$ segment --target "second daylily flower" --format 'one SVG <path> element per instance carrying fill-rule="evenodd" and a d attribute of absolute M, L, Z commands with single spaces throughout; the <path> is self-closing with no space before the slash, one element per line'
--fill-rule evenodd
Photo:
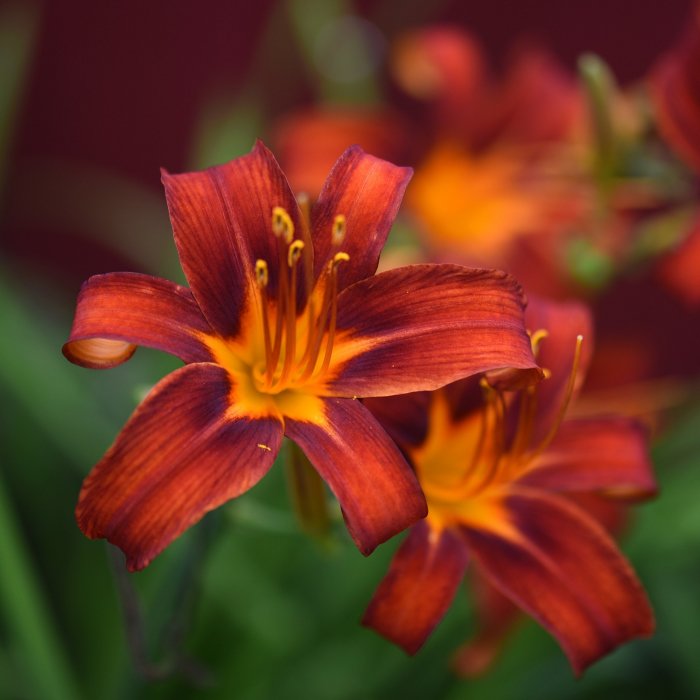
<path fill-rule="evenodd" d="M 490 585 L 542 624 L 560 642 L 577 673 L 628 639 L 651 634 L 654 619 L 645 594 L 632 569 L 594 516 L 591 503 L 574 505 L 582 495 L 622 501 L 651 495 L 655 490 L 643 429 L 633 421 L 618 417 L 563 420 L 569 401 L 577 390 L 589 353 L 590 321 L 582 306 L 538 303 L 530 305 L 526 315 L 535 346 L 542 345 L 537 358 L 549 374 L 539 385 L 503 393 L 504 382 L 514 376 L 500 373 L 481 382 L 465 380 L 430 394 L 367 400 L 367 404 L 400 444 L 414 466 L 429 504 L 428 518 L 414 526 L 402 544 L 366 612 L 364 623 L 413 654 L 420 648 L 448 608 L 471 559 Z M 496 612 L 488 622 L 497 642 L 510 612 Z"/>
<path fill-rule="evenodd" d="M 130 570 L 140 569 L 203 514 L 250 489 L 271 467 L 285 434 L 297 443 L 338 498 L 352 537 L 364 554 L 426 514 L 426 504 L 415 476 L 380 424 L 356 398 L 433 389 L 464 376 L 501 367 L 536 369 L 522 319 L 523 298 L 515 280 L 502 273 L 445 265 L 419 265 L 372 276 L 411 173 L 351 147 L 335 165 L 313 209 L 296 199 L 271 153 L 259 143 L 251 154 L 215 168 L 181 175 L 162 174 L 180 260 L 191 289 L 142 274 L 116 273 L 89 278 L 80 292 L 73 329 L 63 352 L 72 362 L 94 368 L 112 367 L 128 359 L 139 344 L 179 356 L 187 365 L 164 378 L 151 392 L 84 483 L 77 509 L 78 524 L 89 537 L 104 537 L 124 550 Z"/>

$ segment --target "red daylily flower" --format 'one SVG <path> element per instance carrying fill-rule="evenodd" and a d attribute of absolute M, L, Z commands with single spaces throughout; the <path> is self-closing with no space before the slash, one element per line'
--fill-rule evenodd
<path fill-rule="evenodd" d="M 700 3 L 694 0 L 683 37 L 678 44 L 659 61 L 651 72 L 649 84 L 659 126 L 662 134 L 677 154 L 696 172 L 700 171 L 700 84 L 697 77 L 700 72 Z"/>
<path fill-rule="evenodd" d="M 334 167 L 314 208 L 297 201 L 272 154 L 260 142 L 249 155 L 205 171 L 162 176 L 175 239 L 190 289 L 144 274 L 116 273 L 91 277 L 80 291 L 74 324 L 63 354 L 74 363 L 93 368 L 111 367 L 129 359 L 138 344 L 163 350 L 182 359 L 187 365 L 164 378 L 136 410 L 117 439 L 84 482 L 77 508 L 77 521 L 87 537 L 106 538 L 124 550 L 130 570 L 143 568 L 171 541 L 210 510 L 250 489 L 271 467 L 285 434 L 298 444 L 338 498 L 353 539 L 364 554 L 426 514 L 425 501 L 416 480 L 397 447 L 357 397 L 389 395 L 417 389 L 432 389 L 463 376 L 506 365 L 537 371 L 523 326 L 521 292 L 514 280 L 503 273 L 444 265 L 418 265 L 372 276 L 411 172 L 350 147 Z"/>
<path fill-rule="evenodd" d="M 413 137 L 407 122 L 400 113 L 382 108 L 372 108 L 328 107 L 324 106 L 305 109 L 290 114 L 280 119 L 276 125 L 273 138 L 277 153 L 290 183 L 295 191 L 304 192 L 314 199 L 318 196 L 324 184 L 328 171 L 350 143 L 358 144 L 366 151 L 386 160 L 407 162 Z"/>
<path fill-rule="evenodd" d="M 479 383 L 467 379 L 431 394 L 419 393 L 409 397 L 366 400 L 367 404 L 410 458 L 428 501 L 428 517 L 410 530 L 365 613 L 363 622 L 412 654 L 420 648 L 448 608 L 471 560 L 492 587 L 534 618 L 558 639 L 577 674 L 609 650 L 632 638 L 651 635 L 654 618 L 644 591 L 630 566 L 600 523 L 570 497 L 593 492 L 610 500 L 630 500 L 652 495 L 655 485 L 646 451 L 645 433 L 637 423 L 625 418 L 562 419 L 569 401 L 576 392 L 590 355 L 590 344 L 579 337 L 590 338 L 590 319 L 582 306 L 539 303 L 528 309 L 526 320 L 533 332 L 533 345 L 540 345 L 538 360 L 550 373 L 540 384 L 505 393 L 491 380 L 481 382 L 483 397 L 479 394 Z M 499 606 L 486 627 L 496 635 L 486 642 L 495 643 L 510 615 Z"/>

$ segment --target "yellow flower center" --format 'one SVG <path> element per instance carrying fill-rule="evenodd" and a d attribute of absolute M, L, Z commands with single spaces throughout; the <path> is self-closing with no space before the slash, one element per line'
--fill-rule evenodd
<path fill-rule="evenodd" d="M 299 237 L 295 237 L 295 227 L 289 213 L 278 205 L 272 209 L 271 228 L 277 242 L 278 274 L 276 294 L 270 294 L 269 261 L 258 259 L 255 264 L 253 301 L 242 318 L 242 335 L 234 342 L 211 337 L 206 339 L 217 361 L 231 373 L 235 381 L 231 412 L 235 414 L 291 416 L 303 420 L 322 421 L 322 409 L 318 398 L 331 369 L 336 338 L 338 267 L 350 257 L 339 249 L 345 237 L 346 220 L 343 215 L 336 215 L 329 232 L 333 249 L 332 258 L 314 281 L 312 247 L 307 200 L 300 200 L 302 225 Z M 301 311 L 297 309 L 300 283 L 305 285 L 305 305 Z"/>
<path fill-rule="evenodd" d="M 537 386 L 531 386 L 517 393 L 506 393 L 491 386 L 484 377 L 481 381 L 484 402 L 480 411 L 470 413 L 459 421 L 454 422 L 444 391 L 434 393 L 430 408 L 427 439 L 419 446 L 410 451 L 410 456 L 429 505 L 428 521 L 435 530 L 460 522 L 476 523 L 494 520 L 494 500 L 487 497 L 506 484 L 513 481 L 535 466 L 538 458 L 554 438 L 564 417 L 574 389 L 579 362 L 582 339 L 580 335 L 576 342 L 574 359 L 563 399 L 556 416 L 546 434 L 533 445 L 532 441 L 537 405 Z M 547 332 L 539 331 L 530 335 L 534 351 Z M 508 426 L 505 417 L 514 415 L 513 407 L 518 411 L 515 425 Z"/>

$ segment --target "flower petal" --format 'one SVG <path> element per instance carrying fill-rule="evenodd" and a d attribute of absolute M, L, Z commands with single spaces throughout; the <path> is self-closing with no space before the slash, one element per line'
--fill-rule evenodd
<path fill-rule="evenodd" d="M 269 469 L 279 449 L 282 437 L 281 423 L 273 419 L 255 420 L 228 418 L 230 376 L 217 365 L 199 363 L 185 366 L 163 379 L 136 410 L 114 443 L 84 481 L 76 511 L 79 526 L 89 538 L 106 538 L 125 552 L 129 570 L 142 569 L 175 538 L 210 510 L 250 489 Z"/>
<path fill-rule="evenodd" d="M 642 425 L 631 419 L 620 417 L 600 418 L 602 419 L 572 420 L 563 423 L 552 443 L 527 472 L 519 479 L 520 483 L 550 491 L 574 492 L 601 491 L 609 496 L 629 499 L 648 497 L 656 493 L 656 485 L 648 450 L 646 431 Z"/>
<path fill-rule="evenodd" d="M 657 277 L 681 300 L 691 309 L 700 307 L 700 275 L 696 274 L 700 266 L 700 215 L 696 215 L 684 238 L 676 248 L 666 254 L 658 263 L 656 270 Z M 697 149 L 700 151 L 700 144 Z"/>
<path fill-rule="evenodd" d="M 428 432 L 428 412 L 431 396 L 431 392 L 413 392 L 407 394 L 363 399 L 363 404 L 367 407 L 393 440 L 404 450 L 409 446 L 417 447 L 425 440 Z"/>
<path fill-rule="evenodd" d="M 697 78 L 700 67 L 700 7 L 694 3 L 684 30 L 684 34 L 671 50 L 658 63 L 651 72 L 650 85 L 650 94 L 655 107 L 658 124 L 661 132 L 675 152 L 696 172 L 700 171 L 700 85 Z"/>
<path fill-rule="evenodd" d="M 178 357 L 185 362 L 199 362 L 211 360 L 211 355 L 200 336 L 212 332 L 189 289 L 163 279 L 136 273 L 112 273 L 91 277 L 83 284 L 78 297 L 75 316 L 69 340 L 63 347 L 63 353 L 72 363 L 91 368 L 109 368 L 128 360 L 133 354 L 138 344 L 162 350 Z"/>
<path fill-rule="evenodd" d="M 362 553 L 368 555 L 380 544 L 426 515 L 427 506 L 415 476 L 398 449 L 368 410 L 358 401 L 347 399 L 323 399 L 324 418 L 321 424 L 285 419 L 285 433 L 300 446 L 316 469 L 332 490 L 341 505 L 349 532 Z"/>
<path fill-rule="evenodd" d="M 171 221 L 183 271 L 204 314 L 215 330 L 225 337 L 234 337 L 238 334 L 241 316 L 255 287 L 254 272 L 256 259 L 268 262 L 269 276 L 268 292 L 276 294 L 278 259 L 277 240 L 272 233 L 272 210 L 276 205 L 285 208 L 299 231 L 299 217 L 297 204 L 285 177 L 273 156 L 263 144 L 258 142 L 250 154 L 223 165 L 196 172 L 171 175 L 163 170 L 162 175 Z"/>
<path fill-rule="evenodd" d="M 354 282 L 372 276 L 376 270 L 380 254 L 397 213 L 406 187 L 412 174 L 412 169 L 398 167 L 388 162 L 367 154 L 358 146 L 353 146 L 345 151 L 331 171 L 312 212 L 312 228 L 314 240 L 315 272 L 317 277 L 338 249 L 332 245 L 332 229 L 334 218 L 338 215 L 344 215 L 346 222 L 346 233 L 339 249 L 349 255 L 349 261 L 340 266 L 338 273 L 338 290 L 342 289 Z"/>
<path fill-rule="evenodd" d="M 358 144 L 365 150 L 381 158 L 395 162 L 409 151 L 415 140 L 402 116 L 384 109 L 343 106 L 321 106 L 293 112 L 278 121 L 275 130 L 276 153 L 295 192 L 305 192 L 313 199 L 317 198 L 333 165 L 350 144 Z"/>
<path fill-rule="evenodd" d="M 493 496 L 492 512 L 500 508 L 506 518 L 470 524 L 462 530 L 471 553 L 491 582 L 554 635 L 565 651 L 575 671 L 579 673 L 599 658 L 632 638 L 652 635 L 654 625 L 653 615 L 644 591 L 630 566 L 600 525 L 563 498 L 530 489 L 512 488 L 505 495 Z"/>
<path fill-rule="evenodd" d="M 350 358 L 337 369 L 337 375 L 329 383 L 328 392 L 337 395 L 379 396 L 434 389 L 465 376 L 502 367 L 536 368 L 522 318 L 523 301 L 519 285 L 513 278 L 499 271 L 474 270 L 454 265 L 414 265 L 382 273 L 357 283 L 340 294 L 338 300 L 338 336 L 333 356 Z"/>
<path fill-rule="evenodd" d="M 389 571 L 378 587 L 363 617 L 362 624 L 374 629 L 383 636 L 401 647 L 410 655 L 417 652 L 447 611 L 462 580 L 468 563 L 467 549 L 463 541 L 449 530 L 445 529 L 440 534 L 431 531 L 426 522 L 420 522 L 414 526 L 392 560 Z"/>

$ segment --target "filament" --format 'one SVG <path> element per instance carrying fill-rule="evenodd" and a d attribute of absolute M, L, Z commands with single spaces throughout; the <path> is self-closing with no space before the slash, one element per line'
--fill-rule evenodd
<path fill-rule="evenodd" d="M 533 459 L 541 454 L 549 445 L 555 436 L 564 418 L 573 394 L 576 382 L 579 364 L 580 364 L 581 350 L 583 339 L 583 335 L 577 335 L 572 366 L 569 376 L 563 399 L 556 416 L 548 432 L 531 454 L 530 459 Z"/>

